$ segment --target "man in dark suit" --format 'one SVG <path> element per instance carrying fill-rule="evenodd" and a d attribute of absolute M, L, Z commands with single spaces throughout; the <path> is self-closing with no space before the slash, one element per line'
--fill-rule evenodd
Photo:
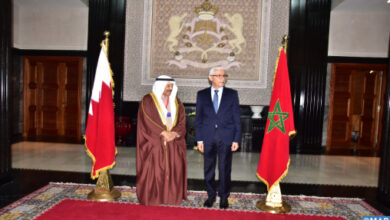
<path fill-rule="evenodd" d="M 240 111 L 238 94 L 236 90 L 231 89 L 224 87 L 226 82 L 227 76 L 223 68 L 219 67 L 215 67 L 210 69 L 208 77 L 212 85 L 210 88 L 203 89 L 197 93 L 196 112 L 196 119 L 195 123 L 197 146 L 199 151 L 204 153 L 204 172 L 206 188 L 208 194 L 208 198 L 203 205 L 206 207 L 212 207 L 216 199 L 215 172 L 217 157 L 218 155 L 218 162 L 219 182 L 218 195 L 220 198 L 220 208 L 225 209 L 229 207 L 228 198 L 230 194 L 231 173 L 232 161 L 232 152 L 238 150 L 241 137 L 241 132 Z"/>

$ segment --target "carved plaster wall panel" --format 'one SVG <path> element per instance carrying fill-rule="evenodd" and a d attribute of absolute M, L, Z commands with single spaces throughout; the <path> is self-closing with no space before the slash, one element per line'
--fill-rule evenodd
<path fill-rule="evenodd" d="M 124 101 L 139 101 L 143 95 L 150 92 L 155 78 L 161 74 L 171 75 L 176 79 L 179 89 L 178 95 L 184 103 L 194 103 L 196 98 L 196 91 L 209 86 L 207 78 L 209 68 L 216 65 L 224 67 L 229 75 L 227 86 L 238 90 L 240 98 L 240 104 L 247 105 L 268 105 L 276 59 L 282 36 L 288 32 L 288 22 L 289 2 L 284 0 L 264 0 L 260 1 L 248 0 L 181 1 L 169 0 L 147 0 L 143 1 L 131 0 L 127 3 L 126 28 L 124 96 Z"/>

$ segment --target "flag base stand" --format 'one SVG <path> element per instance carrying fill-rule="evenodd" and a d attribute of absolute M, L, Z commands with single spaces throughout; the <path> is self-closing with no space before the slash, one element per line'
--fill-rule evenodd
<path fill-rule="evenodd" d="M 267 194 L 267 196 L 264 200 L 260 200 L 256 202 L 256 207 L 261 210 L 270 213 L 276 214 L 283 213 L 287 213 L 291 211 L 291 206 L 287 203 L 282 200 L 282 196 L 279 183 L 277 183 L 270 188 Z"/>
<path fill-rule="evenodd" d="M 274 207 L 266 205 L 266 200 L 264 199 L 265 200 L 260 200 L 256 202 L 256 207 L 259 209 L 268 213 L 278 214 L 281 213 L 287 213 L 291 211 L 291 206 L 287 203 L 283 201 L 282 204 L 282 206 L 278 207 Z"/>
<path fill-rule="evenodd" d="M 88 198 L 89 200 L 100 201 L 108 201 L 115 200 L 121 197 L 121 193 L 117 190 L 113 188 L 113 182 L 111 177 L 108 171 L 104 170 L 105 171 L 100 171 L 100 174 L 94 190 L 92 191 L 88 194 Z"/>

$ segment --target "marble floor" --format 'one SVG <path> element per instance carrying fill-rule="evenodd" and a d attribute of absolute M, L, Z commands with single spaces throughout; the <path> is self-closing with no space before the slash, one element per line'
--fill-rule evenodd
<path fill-rule="evenodd" d="M 296 155 L 292 154 L 290 157 L 290 166 L 287 176 L 283 179 L 282 183 L 314 184 L 348 186 L 377 187 L 380 157 L 338 156 L 316 155 Z M 91 161 L 85 152 L 85 147 L 81 144 L 48 143 L 46 142 L 20 142 L 12 145 L 12 168 L 17 169 L 76 172 L 85 173 L 89 173 L 91 169 Z M 245 181 L 254 182 L 259 181 L 256 176 L 256 172 L 259 159 L 259 153 L 237 152 L 233 154 L 232 181 Z M 135 176 L 136 165 L 135 163 L 136 149 L 133 147 L 118 147 L 118 154 L 116 158 L 116 166 L 109 172 L 116 175 L 122 175 Z M 191 149 L 187 150 L 188 172 L 188 179 L 203 180 L 203 155 L 197 151 Z"/>

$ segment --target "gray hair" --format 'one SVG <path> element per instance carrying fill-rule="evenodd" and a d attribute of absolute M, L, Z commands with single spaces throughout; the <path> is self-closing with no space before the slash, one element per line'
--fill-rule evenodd
<path fill-rule="evenodd" d="M 223 70 L 225 69 L 220 66 L 218 66 L 211 68 L 209 71 L 209 75 L 212 75 L 213 74 L 215 70 L 219 69 Z"/>

